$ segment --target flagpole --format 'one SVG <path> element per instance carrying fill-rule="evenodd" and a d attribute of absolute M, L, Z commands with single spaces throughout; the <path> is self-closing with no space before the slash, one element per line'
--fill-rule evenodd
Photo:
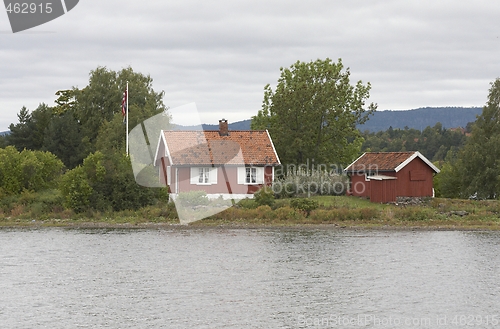
<path fill-rule="evenodd" d="M 126 87 L 126 153 L 128 157 L 129 151 L 129 114 L 129 103 L 128 86 L 128 82 L 127 80 Z"/>

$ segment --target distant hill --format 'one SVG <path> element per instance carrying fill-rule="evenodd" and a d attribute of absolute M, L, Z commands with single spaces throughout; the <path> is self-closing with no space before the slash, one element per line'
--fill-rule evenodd
<path fill-rule="evenodd" d="M 9 135 L 10 133 L 10 131 L 2 131 L 4 132 L 0 132 L 0 136 Z"/>
<path fill-rule="evenodd" d="M 362 131 L 368 130 L 372 132 L 385 131 L 390 127 L 403 129 L 406 127 L 422 130 L 429 126 L 434 126 L 438 121 L 442 124 L 444 128 L 465 127 L 467 123 L 476 121 L 476 115 L 481 114 L 483 108 L 477 107 L 437 107 L 435 108 L 427 107 L 417 109 L 393 111 L 376 111 L 365 124 L 357 126 Z M 251 119 L 229 123 L 229 130 L 250 130 Z M 201 130 L 200 126 L 177 126 L 176 130 Z M 203 124 L 203 130 L 218 130 L 218 125 L 207 124 Z"/>
<path fill-rule="evenodd" d="M 478 107 L 441 107 L 435 108 L 428 107 L 411 110 L 391 111 L 376 111 L 365 124 L 357 126 L 362 131 L 368 130 L 372 132 L 383 131 L 387 130 L 391 125 L 394 129 L 398 128 L 402 129 L 406 127 L 422 130 L 429 126 L 434 126 L 438 121 L 442 124 L 444 128 L 465 127 L 467 123 L 476 121 L 476 115 L 482 114 L 482 108 Z"/>

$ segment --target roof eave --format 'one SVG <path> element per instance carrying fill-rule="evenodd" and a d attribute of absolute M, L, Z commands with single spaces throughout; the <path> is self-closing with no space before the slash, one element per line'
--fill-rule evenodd
<path fill-rule="evenodd" d="M 267 129 L 265 130 L 266 132 L 272 147 L 275 155 L 276 157 L 277 162 L 277 166 L 281 164 L 281 162 L 275 148 L 274 144 L 270 135 Z"/>
<path fill-rule="evenodd" d="M 344 172 L 357 172 L 354 170 L 350 170 L 348 169 L 352 166 L 367 153 L 365 152 L 354 161 L 344 169 Z"/>
<path fill-rule="evenodd" d="M 418 151 L 415 151 L 415 153 L 399 165 L 394 169 L 397 173 L 398 172 L 402 169 L 408 164 L 416 158 L 418 157 L 419 158 L 427 164 L 435 173 L 439 173 L 440 171 L 437 167 L 432 164 L 429 160 Z"/>

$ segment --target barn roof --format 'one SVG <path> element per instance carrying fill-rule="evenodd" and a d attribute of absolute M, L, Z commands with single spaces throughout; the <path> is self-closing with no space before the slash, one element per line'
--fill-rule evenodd
<path fill-rule="evenodd" d="M 171 164 L 178 166 L 203 165 L 279 165 L 280 161 L 273 144 L 270 136 L 267 130 L 255 131 L 243 131 L 231 130 L 228 135 L 221 135 L 219 131 L 162 131 L 160 135 L 160 143 L 163 142 L 166 146 L 166 152 Z"/>
<path fill-rule="evenodd" d="M 398 172 L 414 159 L 418 157 L 428 165 L 434 172 L 439 173 L 439 169 L 435 166 L 424 156 L 418 151 L 412 152 L 366 152 L 352 163 L 344 170 L 347 172 L 356 172 L 379 171 L 393 171 Z"/>

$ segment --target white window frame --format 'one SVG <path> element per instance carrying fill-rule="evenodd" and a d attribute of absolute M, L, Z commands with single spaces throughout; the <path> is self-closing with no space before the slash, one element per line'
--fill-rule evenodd
<path fill-rule="evenodd" d="M 370 181 L 370 178 L 368 177 L 373 176 L 378 174 L 375 172 L 365 172 L 365 181 Z"/>
<path fill-rule="evenodd" d="M 260 185 L 264 184 L 264 168 L 262 167 L 239 167 L 238 170 L 238 184 L 243 185 Z"/>
<path fill-rule="evenodd" d="M 245 175 L 245 183 L 248 184 L 256 184 L 257 182 L 257 168 L 253 167 L 246 167 L 245 170 L 246 170 Z"/>
<path fill-rule="evenodd" d="M 193 185 L 210 185 L 217 184 L 217 168 L 211 167 L 191 167 L 190 170 L 190 183 Z"/>

